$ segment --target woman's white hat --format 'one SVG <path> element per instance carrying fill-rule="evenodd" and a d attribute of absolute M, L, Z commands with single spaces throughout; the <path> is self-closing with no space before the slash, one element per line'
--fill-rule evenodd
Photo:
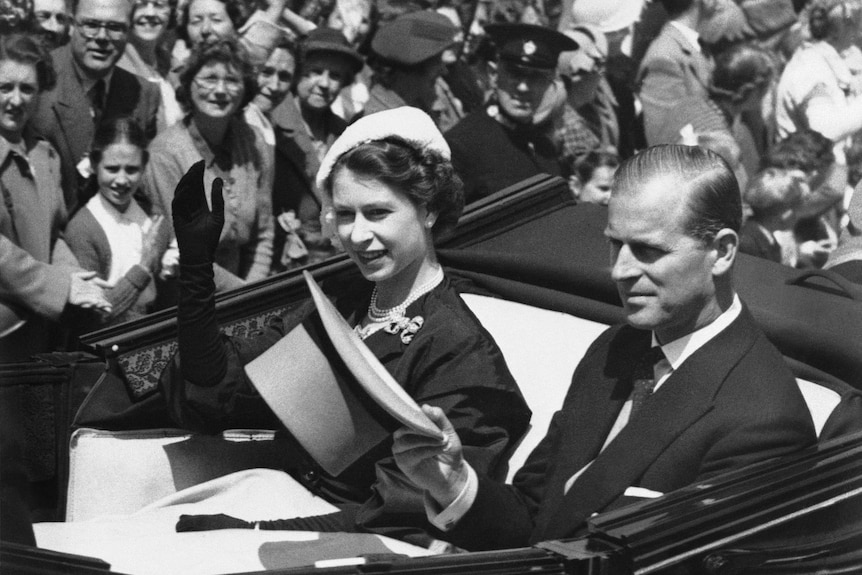
<path fill-rule="evenodd" d="M 436 150 L 445 160 L 451 159 L 451 151 L 443 136 L 429 115 L 418 108 L 405 106 L 372 114 L 363 117 L 347 127 L 340 137 L 335 141 L 326 154 L 317 173 L 316 180 L 317 189 L 325 196 L 323 192 L 326 182 L 333 168 L 341 156 L 362 144 L 391 137 L 396 137 L 420 149 Z"/>

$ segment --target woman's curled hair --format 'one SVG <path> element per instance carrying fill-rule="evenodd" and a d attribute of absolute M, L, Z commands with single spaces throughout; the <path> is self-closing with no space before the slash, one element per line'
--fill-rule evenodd
<path fill-rule="evenodd" d="M 244 88 L 243 98 L 237 109 L 237 113 L 242 113 L 243 108 L 252 100 L 257 91 L 256 72 L 246 49 L 233 38 L 224 38 L 211 43 L 205 43 L 197 46 L 193 49 L 185 66 L 179 76 L 179 85 L 176 90 L 176 99 L 187 113 L 192 112 L 191 85 L 195 77 L 204 66 L 215 63 L 221 63 L 230 68 L 234 68 L 240 77 Z"/>
<path fill-rule="evenodd" d="M 50 53 L 34 35 L 27 33 L 19 32 L 6 35 L 0 35 L 0 61 L 12 61 L 35 66 L 39 92 L 44 92 L 52 89 L 56 84 L 56 74 Z"/>
<path fill-rule="evenodd" d="M 463 183 L 455 171 L 452 163 L 436 151 L 428 149 L 418 149 L 400 138 L 391 136 L 384 139 L 364 143 L 343 154 L 336 163 L 327 181 L 327 194 L 331 196 L 334 177 L 340 170 L 345 168 L 359 175 L 379 180 L 405 193 L 416 206 L 424 205 L 429 211 L 438 214 L 433 229 L 435 238 L 455 227 L 464 205 Z"/>

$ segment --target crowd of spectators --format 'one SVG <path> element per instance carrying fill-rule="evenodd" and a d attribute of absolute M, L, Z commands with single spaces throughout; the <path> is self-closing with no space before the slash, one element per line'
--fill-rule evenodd
<path fill-rule="evenodd" d="M 175 185 L 190 166 L 203 158 L 209 179 L 224 178 L 226 223 L 216 258 L 216 286 L 221 291 L 330 257 L 340 249 L 327 232 L 327 200 L 315 186 L 315 174 L 330 144 L 359 116 L 407 104 L 428 111 L 448 138 L 470 202 L 532 173 L 547 172 L 565 177 L 578 201 L 606 204 L 612 176 L 619 162 L 648 146 L 667 143 L 698 144 L 718 152 L 737 174 L 748 218 L 743 233 L 742 251 L 796 268 L 843 267 L 862 258 L 848 246 L 859 233 L 847 211 L 862 165 L 862 0 L 614 0 L 304 0 L 6 0 L 0 4 L 0 187 L 5 192 L 0 211 L 0 327 L 6 362 L 69 345 L 62 337 L 32 339 L 35 327 L 84 313 L 87 326 L 105 325 L 173 304 L 178 256 L 169 218 Z M 483 130 L 494 145 L 482 145 Z M 840 246 L 840 261 L 829 257 Z"/>

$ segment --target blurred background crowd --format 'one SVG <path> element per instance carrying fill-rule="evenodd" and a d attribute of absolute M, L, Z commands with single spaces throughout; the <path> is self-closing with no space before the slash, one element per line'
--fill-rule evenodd
<path fill-rule="evenodd" d="M 174 186 L 193 163 L 205 159 L 208 179 L 224 178 L 226 222 L 216 257 L 216 287 L 222 291 L 322 260 L 338 252 L 326 230 L 326 204 L 313 182 L 322 157 L 346 126 L 360 116 L 408 104 L 429 112 L 446 136 L 470 203 L 542 171 L 564 177 L 578 201 L 605 204 L 618 162 L 648 146 L 675 143 L 706 146 L 720 154 L 737 174 L 746 211 L 742 251 L 795 268 L 829 268 L 862 282 L 862 197 L 853 202 L 853 189 L 862 176 L 862 0 L 321 0 L 0 0 L 0 362 L 22 361 L 39 352 L 73 348 L 74 336 L 174 305 L 178 252 L 170 221 Z"/>

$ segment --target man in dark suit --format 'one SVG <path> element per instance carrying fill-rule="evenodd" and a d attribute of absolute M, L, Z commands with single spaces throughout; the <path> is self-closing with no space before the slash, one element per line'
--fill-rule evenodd
<path fill-rule="evenodd" d="M 49 141 L 60 154 L 64 193 L 70 215 L 86 201 L 81 196 L 84 177 L 78 167 L 89 151 L 97 123 L 125 114 L 134 117 L 150 139 L 155 136 L 157 114 L 161 99 L 158 86 L 115 66 L 124 51 L 131 23 L 133 4 L 130 0 L 79 0 L 74 10 L 74 21 L 69 44 L 53 51 L 52 56 L 57 74 L 57 85 L 50 91 L 41 94 L 38 108 L 32 122 L 35 130 Z"/>
<path fill-rule="evenodd" d="M 556 145 L 549 136 L 547 126 L 536 126 L 536 121 L 545 93 L 552 88 L 556 77 L 557 60 L 560 52 L 578 49 L 577 43 L 565 35 L 541 26 L 524 24 L 493 24 L 485 27 L 485 31 L 493 40 L 497 48 L 494 95 L 487 105 L 469 114 L 444 135 L 451 148 L 453 165 L 465 184 L 465 202 L 470 203 L 537 174 L 563 175 Z"/>
<path fill-rule="evenodd" d="M 636 79 L 642 110 L 647 145 L 664 144 L 662 132 L 666 119 L 671 116 L 681 100 L 700 95 L 704 100 L 708 99 L 707 88 L 709 84 L 712 66 L 711 62 L 701 49 L 697 30 L 700 24 L 714 12 L 718 0 L 660 0 L 670 18 L 648 48 L 639 67 Z"/>
<path fill-rule="evenodd" d="M 734 174 L 716 154 L 694 146 L 653 147 L 623 163 L 615 176 L 606 231 L 610 246 L 612 276 L 618 287 L 628 324 L 609 328 L 593 344 L 577 368 L 561 410 L 555 414 L 547 434 L 509 486 L 476 475 L 461 457 L 460 441 L 438 409 L 424 405 L 423 410 L 447 434 L 444 443 L 399 429 L 393 450 L 400 469 L 425 489 L 429 520 L 442 532 L 440 536 L 470 550 L 524 546 L 538 541 L 576 536 L 592 514 L 622 506 L 640 497 L 654 497 L 729 470 L 801 449 L 817 441 L 810 414 L 791 374 L 778 351 L 768 341 L 732 288 L 732 269 L 737 250 L 741 213 L 740 195 Z"/>

